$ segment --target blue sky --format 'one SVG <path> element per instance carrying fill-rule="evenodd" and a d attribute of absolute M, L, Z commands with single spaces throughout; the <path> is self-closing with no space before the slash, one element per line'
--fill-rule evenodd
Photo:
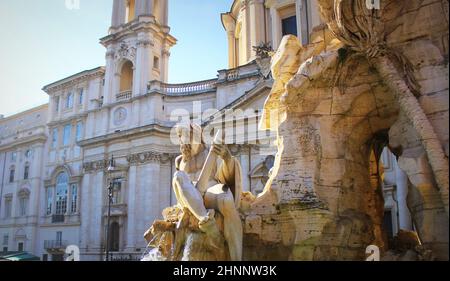
<path fill-rule="evenodd" d="M 2 42 L 0 46 L 0 114 L 8 116 L 47 102 L 48 96 L 40 89 L 45 85 L 84 70 L 105 65 L 105 48 L 98 43 L 100 38 L 106 35 L 109 28 L 112 8 L 112 0 L 80 0 L 80 9 L 67 9 L 65 0 L 0 0 L 0 37 Z M 220 20 L 220 13 L 229 11 L 233 0 L 169 0 L 169 23 L 172 29 L 170 33 L 178 39 L 178 43 L 172 50 L 169 68 L 169 82 L 178 83 L 214 78 L 219 70 L 227 67 L 227 46 L 226 35 Z"/>

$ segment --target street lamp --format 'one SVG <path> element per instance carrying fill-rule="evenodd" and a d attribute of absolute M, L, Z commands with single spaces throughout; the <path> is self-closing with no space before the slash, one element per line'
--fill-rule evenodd
<path fill-rule="evenodd" d="M 108 211 L 107 220 L 106 241 L 106 261 L 109 261 L 110 241 L 109 242 L 110 236 L 110 223 L 111 211 L 111 207 L 113 196 L 113 180 L 111 179 L 109 180 L 108 191 Z M 110 175 L 115 169 L 115 163 L 114 156 L 112 156 L 109 162 L 109 164 L 107 170 Z"/>

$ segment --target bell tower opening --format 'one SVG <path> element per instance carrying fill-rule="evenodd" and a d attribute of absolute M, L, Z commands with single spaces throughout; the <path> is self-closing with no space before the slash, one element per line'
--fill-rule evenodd
<path fill-rule="evenodd" d="M 132 62 L 127 60 L 123 65 L 121 69 L 120 76 L 120 93 L 128 92 L 132 92 L 133 82 L 133 66 Z"/>

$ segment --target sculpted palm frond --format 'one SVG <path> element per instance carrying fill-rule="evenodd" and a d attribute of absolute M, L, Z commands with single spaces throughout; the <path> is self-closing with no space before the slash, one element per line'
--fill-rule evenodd
<path fill-rule="evenodd" d="M 404 112 L 419 135 L 429 160 L 448 215 L 448 193 L 449 185 L 448 160 L 435 131 L 428 118 L 416 98 L 420 93 L 420 86 L 415 79 L 412 66 L 408 59 L 400 52 L 389 46 L 386 41 L 386 37 L 394 30 L 396 26 L 390 26 L 386 23 L 393 24 L 393 20 L 400 15 L 404 8 L 410 2 L 406 0 L 386 0 L 380 1 L 380 9 L 367 9 L 366 0 L 318 0 L 321 13 L 333 34 L 353 51 L 366 57 L 369 63 L 376 69 L 399 103 L 400 109 Z"/>

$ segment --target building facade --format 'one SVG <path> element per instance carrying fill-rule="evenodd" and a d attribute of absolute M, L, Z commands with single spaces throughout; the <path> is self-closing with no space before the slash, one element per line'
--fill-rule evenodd
<path fill-rule="evenodd" d="M 303 44 L 313 44 L 325 35 L 315 0 L 235 0 L 229 12 L 221 16 L 228 40 L 229 69 L 219 70 L 215 79 L 183 84 L 167 84 L 170 49 L 177 41 L 170 33 L 168 22 L 168 3 L 164 0 L 114 0 L 112 20 L 108 35 L 100 40 L 106 49 L 106 66 L 81 72 L 48 85 L 42 89 L 49 95 L 49 104 L 0 120 L 0 157 L 1 177 L 0 233 L 3 251 L 27 251 L 47 260 L 63 260 L 67 245 L 79 246 L 82 260 L 103 260 L 108 246 L 114 259 L 137 259 L 144 253 L 146 246 L 143 234 L 155 219 L 160 218 L 163 210 L 176 202 L 171 186 L 175 158 L 179 153 L 179 146 L 171 140 L 171 132 L 175 124 L 181 120 L 193 120 L 207 126 L 226 128 L 233 137 L 230 147 L 231 152 L 240 159 L 244 173 L 244 189 L 257 195 L 263 190 L 276 153 L 275 136 L 257 129 L 263 106 L 273 83 L 270 72 L 270 59 L 260 53 L 264 46 L 276 49 L 285 34 L 296 34 Z M 387 150 L 384 154 L 386 208 L 393 236 L 400 228 L 412 229 L 405 201 L 407 183 L 398 170 L 394 157 Z M 108 230 L 108 188 L 111 184 L 113 188 L 110 222 Z M 108 169 L 110 158 L 115 160 L 115 169 Z M 107 234 L 111 237 L 107 246 Z"/>

